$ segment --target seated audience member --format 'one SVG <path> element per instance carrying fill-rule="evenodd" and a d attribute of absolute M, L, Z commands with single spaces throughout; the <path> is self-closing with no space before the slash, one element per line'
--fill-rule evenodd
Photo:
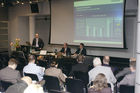
<path fill-rule="evenodd" d="M 17 66 L 17 61 L 15 59 L 11 58 L 8 63 L 8 66 L 5 68 L 1 70 L 0 71 L 0 80 L 9 82 L 14 83 L 15 83 L 22 78 L 21 77 L 21 76 L 19 71 L 15 70 Z"/>
<path fill-rule="evenodd" d="M 111 90 L 112 89 L 108 87 L 107 80 L 104 74 L 101 73 L 97 75 L 93 82 L 93 85 L 88 89 L 88 93 L 112 93 Z"/>
<path fill-rule="evenodd" d="M 84 56 L 83 55 L 79 55 L 77 58 L 77 60 L 78 64 L 72 66 L 72 71 L 71 69 L 70 75 L 72 75 L 74 71 L 87 72 L 88 72 L 88 65 L 83 63 L 84 59 Z"/>
<path fill-rule="evenodd" d="M 130 68 L 128 67 L 124 68 L 123 70 L 116 74 L 116 77 L 117 79 L 121 77 L 131 73 Z M 136 61 L 136 58 L 132 58 L 134 57 L 130 58 L 130 64 L 132 61 Z"/>
<path fill-rule="evenodd" d="M 110 61 L 110 57 L 108 56 L 104 56 L 103 61 L 103 66 L 107 66 L 110 67 L 109 63 Z"/>
<path fill-rule="evenodd" d="M 41 85 L 37 84 L 33 84 L 29 85 L 25 90 L 24 93 L 44 93 L 43 88 L 42 89 Z"/>
<path fill-rule="evenodd" d="M 104 56 L 103 59 L 103 66 L 110 67 L 111 68 L 113 72 L 115 72 L 115 68 L 112 68 L 110 65 L 110 57 L 108 56 Z"/>
<path fill-rule="evenodd" d="M 110 67 L 101 66 L 102 64 L 100 58 L 96 57 L 93 61 L 94 68 L 88 72 L 89 76 L 89 83 L 91 83 L 91 81 L 94 81 L 96 76 L 100 73 L 102 73 L 106 76 L 107 80 L 107 82 L 111 85 L 112 91 L 114 87 L 113 84 L 116 83 L 116 78 L 115 78 L 113 73 Z"/>
<path fill-rule="evenodd" d="M 121 84 L 122 85 L 134 86 L 135 84 L 135 77 L 136 65 L 136 61 L 131 61 L 130 64 L 130 69 L 131 73 L 126 75 L 123 79 L 124 80 L 121 80 L 118 84 L 118 88 Z"/>
<path fill-rule="evenodd" d="M 60 51 L 64 57 L 65 56 L 71 55 L 71 49 L 69 48 L 67 43 L 64 43 L 64 45 L 62 49 Z"/>
<path fill-rule="evenodd" d="M 84 48 L 84 44 L 82 43 L 80 43 L 80 46 L 75 53 L 75 54 L 80 55 L 84 55 L 85 57 L 86 53 L 86 49 Z"/>
<path fill-rule="evenodd" d="M 42 67 L 36 65 L 35 62 L 35 56 L 31 55 L 30 55 L 28 59 L 29 62 L 28 65 L 26 65 L 23 69 L 23 74 L 26 73 L 35 74 L 39 77 L 38 78 L 40 82 L 43 78 L 44 72 L 45 69 Z"/>
<path fill-rule="evenodd" d="M 22 78 L 21 79 L 21 80 L 16 83 L 8 88 L 6 91 L 6 93 L 24 93 L 24 90 L 32 83 L 32 79 L 30 77 L 26 76 Z M 32 91 L 31 93 L 33 93 Z"/>
<path fill-rule="evenodd" d="M 45 75 L 57 77 L 59 79 L 60 83 L 60 84 L 63 88 L 63 83 L 64 83 L 66 78 L 67 78 L 65 74 L 63 74 L 61 69 L 57 68 L 58 64 L 57 65 L 56 61 L 54 61 L 51 63 L 51 67 L 45 70 Z"/>
<path fill-rule="evenodd" d="M 45 60 L 44 56 L 38 56 L 37 59 L 37 65 L 43 67 L 48 68 L 48 64 L 47 60 Z"/>

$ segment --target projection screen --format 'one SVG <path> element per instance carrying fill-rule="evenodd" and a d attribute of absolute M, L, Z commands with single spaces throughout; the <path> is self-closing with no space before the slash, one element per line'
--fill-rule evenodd
<path fill-rule="evenodd" d="M 79 43 L 83 43 L 87 46 L 105 47 L 124 48 L 124 0 L 51 0 L 51 30 L 50 43 L 53 44 L 62 44 L 65 42 L 66 42 L 71 45 L 79 45 Z"/>

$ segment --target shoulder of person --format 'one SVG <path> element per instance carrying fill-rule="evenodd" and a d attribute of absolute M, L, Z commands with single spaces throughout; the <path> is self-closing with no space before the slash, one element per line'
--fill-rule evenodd
<path fill-rule="evenodd" d="M 102 66 L 102 68 L 106 69 L 111 70 L 111 67 L 107 66 Z"/>
<path fill-rule="evenodd" d="M 128 74 L 124 77 L 129 78 L 133 78 L 131 77 L 136 75 L 131 73 L 129 74 Z"/>
<path fill-rule="evenodd" d="M 105 88 L 101 91 L 103 91 L 103 93 L 111 93 L 111 88 L 107 87 L 109 88 Z"/>

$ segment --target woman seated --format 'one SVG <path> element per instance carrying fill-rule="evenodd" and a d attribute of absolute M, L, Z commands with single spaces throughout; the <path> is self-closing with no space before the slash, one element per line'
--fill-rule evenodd
<path fill-rule="evenodd" d="M 112 93 L 111 90 L 112 89 L 108 87 L 107 80 L 104 74 L 100 73 L 101 74 L 98 74 L 93 82 L 93 85 L 88 89 L 88 93 Z"/>

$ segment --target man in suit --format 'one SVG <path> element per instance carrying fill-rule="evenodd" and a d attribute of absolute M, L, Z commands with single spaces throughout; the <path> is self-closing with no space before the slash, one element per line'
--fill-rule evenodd
<path fill-rule="evenodd" d="M 95 78 L 99 73 L 102 73 L 106 76 L 107 80 L 107 81 L 111 86 L 113 92 L 114 86 L 115 85 L 112 85 L 116 83 L 116 79 L 110 67 L 108 67 L 102 66 L 102 64 L 100 58 L 96 57 L 97 58 L 94 58 L 93 62 L 94 68 L 88 72 L 89 76 L 89 82 L 90 84 L 92 80 L 93 82 Z"/>
<path fill-rule="evenodd" d="M 15 70 L 17 66 L 18 63 L 17 62 L 15 59 L 11 58 L 8 63 L 8 66 L 5 68 L 1 70 L 0 71 L 0 80 L 9 82 L 14 83 L 15 83 L 21 79 L 21 75 L 19 71 Z"/>
<path fill-rule="evenodd" d="M 56 61 L 54 61 L 51 63 L 51 67 L 45 70 L 45 75 L 57 77 L 58 78 L 60 82 L 60 86 L 63 87 L 64 84 L 62 83 L 64 83 L 66 78 L 68 77 L 64 74 L 63 73 L 61 69 L 57 68 L 58 67 L 58 63 L 57 65 Z"/>
<path fill-rule="evenodd" d="M 130 64 L 130 69 L 131 73 L 127 75 L 123 78 L 124 79 L 120 81 L 117 86 L 120 87 L 118 86 L 123 85 L 134 86 L 135 84 L 135 77 L 136 73 L 135 75 L 136 67 L 136 61 L 131 61 Z"/>
<path fill-rule="evenodd" d="M 64 57 L 65 56 L 71 55 L 71 49 L 69 48 L 67 43 L 64 43 L 64 45 L 62 49 L 60 51 Z"/>
<path fill-rule="evenodd" d="M 8 88 L 6 91 L 6 93 L 24 93 L 24 90 L 32 83 L 32 79 L 30 77 L 26 76 L 22 78 L 21 79 L 21 80 L 16 83 Z"/>
<path fill-rule="evenodd" d="M 75 53 L 75 54 L 80 55 L 84 55 L 85 57 L 86 53 L 86 49 L 84 48 L 84 44 L 82 43 L 80 43 L 80 46 Z"/>
<path fill-rule="evenodd" d="M 32 46 L 36 48 L 35 49 L 38 51 L 40 50 L 44 47 L 44 43 L 42 39 L 40 38 L 39 37 L 39 33 L 38 35 L 36 32 L 35 37 L 33 40 Z"/>

